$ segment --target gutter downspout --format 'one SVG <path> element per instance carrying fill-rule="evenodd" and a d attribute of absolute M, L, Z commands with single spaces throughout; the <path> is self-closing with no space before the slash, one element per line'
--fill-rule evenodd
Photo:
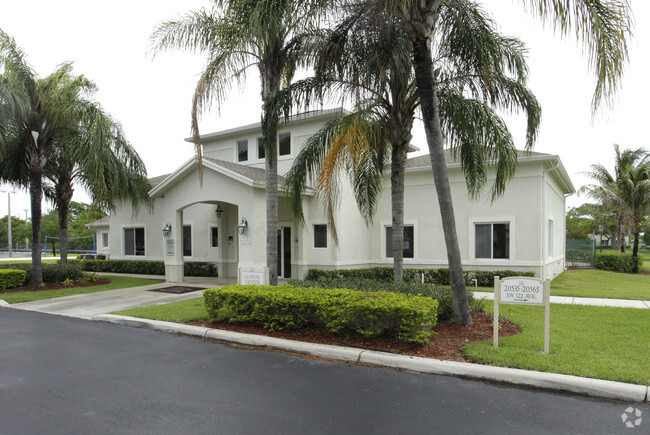
<path fill-rule="evenodd" d="M 546 190 L 547 180 L 546 182 L 547 173 L 559 167 L 559 162 L 556 158 L 555 164 L 549 168 L 543 171 L 542 184 L 542 217 L 541 221 L 542 228 L 541 235 L 542 277 L 540 277 L 544 280 L 546 279 L 547 255 L 547 226 L 548 228 L 547 219 L 547 200 L 546 196 L 547 188 Z"/>

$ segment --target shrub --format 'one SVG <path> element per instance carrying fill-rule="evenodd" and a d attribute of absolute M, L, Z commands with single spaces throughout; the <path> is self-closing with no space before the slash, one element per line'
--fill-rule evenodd
<path fill-rule="evenodd" d="M 595 268 L 610 271 L 614 271 L 632 273 L 634 269 L 635 260 L 631 252 L 622 253 L 617 251 L 604 251 L 596 254 L 596 259 L 594 264 Z M 638 254 L 636 261 L 638 264 L 639 271 L 643 265 L 643 256 Z"/>
<path fill-rule="evenodd" d="M 290 285 L 301 287 L 309 287 L 330 289 L 345 288 L 368 292 L 387 291 L 404 294 L 414 295 L 418 295 L 432 298 L 438 301 L 438 305 L 437 320 L 448 320 L 453 318 L 453 310 L 452 293 L 451 288 L 418 282 L 410 282 L 396 283 L 393 281 L 381 281 L 365 278 L 330 278 L 324 277 L 316 280 L 308 280 L 302 281 L 294 279 L 289 280 Z M 474 302 L 473 292 L 468 289 L 468 299 L 471 306 Z"/>
<path fill-rule="evenodd" d="M 369 279 L 377 281 L 392 282 L 394 278 L 393 267 L 375 267 L 370 268 L 327 270 L 310 269 L 307 274 L 306 281 L 316 281 L 325 278 L 342 278 Z M 424 274 L 424 283 L 443 285 L 450 285 L 449 269 L 443 268 L 438 269 L 404 269 L 404 282 L 414 282 L 421 283 Z M 500 271 L 464 271 L 464 274 L 466 283 L 470 283 L 472 279 L 477 279 L 477 285 L 485 287 L 492 287 L 494 283 L 494 276 L 498 276 L 502 278 L 514 276 L 524 276 L 535 277 L 535 272 L 524 272 L 508 270 Z"/>
<path fill-rule="evenodd" d="M 249 322 L 258 323 L 271 330 L 275 329 L 296 328 L 308 325 L 322 327 L 334 333 L 353 332 L 368 336 L 389 335 L 401 341 L 422 344 L 427 342 L 433 334 L 432 328 L 436 325 L 437 301 L 426 297 L 386 292 L 365 292 L 348 289 L 322 289 L 287 286 L 280 286 L 232 285 L 217 289 L 209 289 L 204 292 L 204 301 L 206 309 L 211 319 L 217 321 L 228 319 L 232 322 Z"/>
<path fill-rule="evenodd" d="M 126 260 L 68 260 L 68 263 L 72 263 L 79 264 L 84 271 L 98 272 L 125 273 L 157 275 L 165 275 L 165 269 L 164 262 L 160 261 Z M 190 276 L 214 277 L 218 276 L 216 267 L 214 263 L 202 262 L 184 262 L 184 275 Z"/>
<path fill-rule="evenodd" d="M 4 290 L 19 287 L 25 283 L 26 279 L 26 273 L 24 270 L 10 269 L 0 269 L 0 290 Z"/>
<path fill-rule="evenodd" d="M 75 281 L 83 276 L 83 272 L 81 268 L 78 264 L 57 264 L 47 263 L 42 265 L 42 275 L 44 283 L 59 283 L 68 280 Z"/>
<path fill-rule="evenodd" d="M 69 261 L 66 265 L 47 263 L 42 263 L 42 277 L 44 283 L 49 283 L 62 282 L 68 279 L 77 280 L 83 276 L 83 272 L 79 265 Z M 25 263 L 24 264 L 18 263 L 16 264 L 0 265 L 0 269 L 5 269 L 7 268 L 23 270 L 26 272 L 25 283 L 31 279 L 31 264 Z"/>

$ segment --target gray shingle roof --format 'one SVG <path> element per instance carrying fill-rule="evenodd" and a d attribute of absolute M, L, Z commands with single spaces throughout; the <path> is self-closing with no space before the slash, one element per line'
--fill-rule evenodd
<path fill-rule="evenodd" d="M 263 169 L 231 162 L 206 157 L 202 157 L 206 160 L 223 167 L 229 170 L 252 180 L 255 182 L 265 183 L 265 170 Z M 284 177 L 280 176 L 278 178 L 278 183 L 282 183 L 284 181 Z"/>
<path fill-rule="evenodd" d="M 430 154 L 415 157 L 407 160 L 406 163 L 405 168 L 411 168 L 430 167 L 431 165 Z M 518 159 L 529 157 L 540 156 L 550 156 L 550 154 L 529 151 L 517 150 L 517 155 Z M 458 158 L 454 159 L 449 148 L 444 150 L 445 156 L 445 160 L 447 165 L 451 164 L 460 163 L 460 161 Z"/>

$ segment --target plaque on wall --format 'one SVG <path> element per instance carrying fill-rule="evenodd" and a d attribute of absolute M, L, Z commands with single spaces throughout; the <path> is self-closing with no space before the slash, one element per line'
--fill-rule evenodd
<path fill-rule="evenodd" d="M 174 243 L 174 239 L 166 239 L 166 255 L 169 256 L 174 256 L 175 247 Z"/>

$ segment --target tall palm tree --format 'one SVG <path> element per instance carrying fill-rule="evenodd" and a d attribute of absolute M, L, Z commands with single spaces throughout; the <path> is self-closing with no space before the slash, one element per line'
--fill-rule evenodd
<path fill-rule="evenodd" d="M 323 194 L 329 217 L 334 216 L 329 209 L 335 202 L 336 179 L 331 168 L 341 159 L 348 163 L 337 165 L 351 175 L 359 208 L 368 222 L 371 218 L 375 201 L 383 183 L 374 181 L 380 176 L 384 153 L 391 155 L 391 182 L 393 257 L 396 282 L 402 279 L 404 179 L 404 169 L 412 124 L 419 101 L 413 73 L 411 56 L 412 48 L 401 21 L 393 19 L 374 5 L 363 4 L 329 33 L 316 58 L 316 78 L 310 87 L 318 89 L 323 86 L 345 96 L 355 96 L 355 112 L 332 121 L 306 143 L 286 178 L 291 203 L 301 217 L 301 195 L 308 177 L 316 179 L 317 192 Z M 529 118 L 527 147 L 531 147 L 539 124 L 540 108 L 535 98 L 525 86 L 527 73 L 522 44 L 517 39 L 503 37 L 494 31 L 494 25 L 481 8 L 471 2 L 456 2 L 445 7 L 441 19 L 444 23 L 435 54 L 440 66 L 441 98 L 443 126 L 452 146 L 462 161 L 470 194 L 476 198 L 487 181 L 487 166 L 496 166 L 496 179 L 492 188 L 493 199 L 502 194 L 507 180 L 513 175 L 516 162 L 515 146 L 506 125 L 496 112 L 495 108 L 523 109 Z M 471 41 L 458 48 L 459 35 L 472 30 L 474 36 Z"/>
<path fill-rule="evenodd" d="M 413 61 L 422 115 L 445 237 L 455 311 L 455 321 L 465 325 L 472 320 L 465 302 L 467 298 L 448 176 L 444 158 L 444 144 L 438 96 L 439 80 L 436 74 L 438 64 L 432 56 L 431 46 L 435 43 L 434 36 L 441 22 L 440 18 L 444 6 L 465 1 L 463 0 L 375 0 L 387 7 L 394 14 L 403 19 L 413 47 Z M 550 21 L 564 37 L 574 32 L 585 45 L 590 57 L 590 63 L 596 72 L 597 82 L 592 102 L 594 111 L 603 100 L 611 96 L 617 88 L 627 56 L 626 38 L 630 36 L 630 21 L 627 1 L 623 0 L 525 0 L 524 4 L 530 11 L 546 21 Z M 459 44 L 472 38 L 472 31 L 459 35 Z"/>
<path fill-rule="evenodd" d="M 65 63 L 47 77 L 39 78 L 26 60 L 24 52 L 18 47 L 12 37 L 0 29 L 0 112 L 2 116 L 0 120 L 0 149 L 4 159 L 11 159 L 17 163 L 11 167 L 12 174 L 2 173 L 1 177 L 15 180 L 23 179 L 29 186 L 32 216 L 32 272 L 31 283 L 38 286 L 42 281 L 41 252 L 41 203 L 43 195 L 43 172 L 52 148 L 64 136 L 78 129 L 80 125 L 89 125 L 97 114 L 97 103 L 89 99 L 96 88 L 93 83 L 81 75 L 73 76 L 71 63 Z"/>
<path fill-rule="evenodd" d="M 591 197 L 598 200 L 605 206 L 615 211 L 618 221 L 618 241 L 622 241 L 623 233 L 621 229 L 627 220 L 630 224 L 631 230 L 634 235 L 633 253 L 634 263 L 633 273 L 638 273 L 638 255 L 639 235 L 642 230 L 642 225 L 645 218 L 650 212 L 650 154 L 645 150 L 641 148 L 621 152 L 618 145 L 614 145 L 616 156 L 615 171 L 614 175 L 610 174 L 602 164 L 592 165 L 592 171 L 586 174 L 598 183 L 584 186 L 580 189 L 580 193 L 585 193 Z M 624 252 L 625 243 L 621 243 L 621 251 Z"/>
<path fill-rule="evenodd" d="M 79 128 L 64 135 L 58 139 L 53 147 L 44 170 L 44 174 L 47 182 L 44 188 L 45 195 L 54 202 L 58 212 L 60 253 L 61 263 L 66 263 L 68 246 L 68 224 L 69 208 L 73 193 L 73 183 L 81 184 L 89 193 L 94 204 L 104 211 L 108 211 L 114 208 L 116 200 L 130 198 L 135 209 L 142 203 L 149 203 L 150 198 L 148 194 L 151 186 L 146 177 L 146 168 L 134 148 L 126 141 L 120 125 L 96 107 L 90 125 L 85 125 L 80 121 Z"/>
<path fill-rule="evenodd" d="M 323 11 L 324 0 L 214 0 L 214 10 L 208 11 L 189 12 L 177 20 L 164 22 L 157 27 L 151 37 L 154 51 L 177 49 L 205 52 L 208 56 L 207 64 L 199 80 L 193 97 L 192 112 L 192 131 L 199 163 L 199 173 L 201 177 L 201 148 L 198 122 L 200 113 L 210 104 L 215 103 L 219 106 L 225 103 L 229 91 L 234 81 L 243 82 L 250 67 L 257 66 L 261 85 L 262 111 L 261 119 L 263 142 L 265 148 L 267 236 L 267 265 L 269 269 L 271 285 L 277 285 L 277 228 L 278 216 L 277 135 L 279 118 L 275 98 L 284 83 L 289 83 L 300 61 L 301 41 L 300 32 L 316 22 Z"/>

